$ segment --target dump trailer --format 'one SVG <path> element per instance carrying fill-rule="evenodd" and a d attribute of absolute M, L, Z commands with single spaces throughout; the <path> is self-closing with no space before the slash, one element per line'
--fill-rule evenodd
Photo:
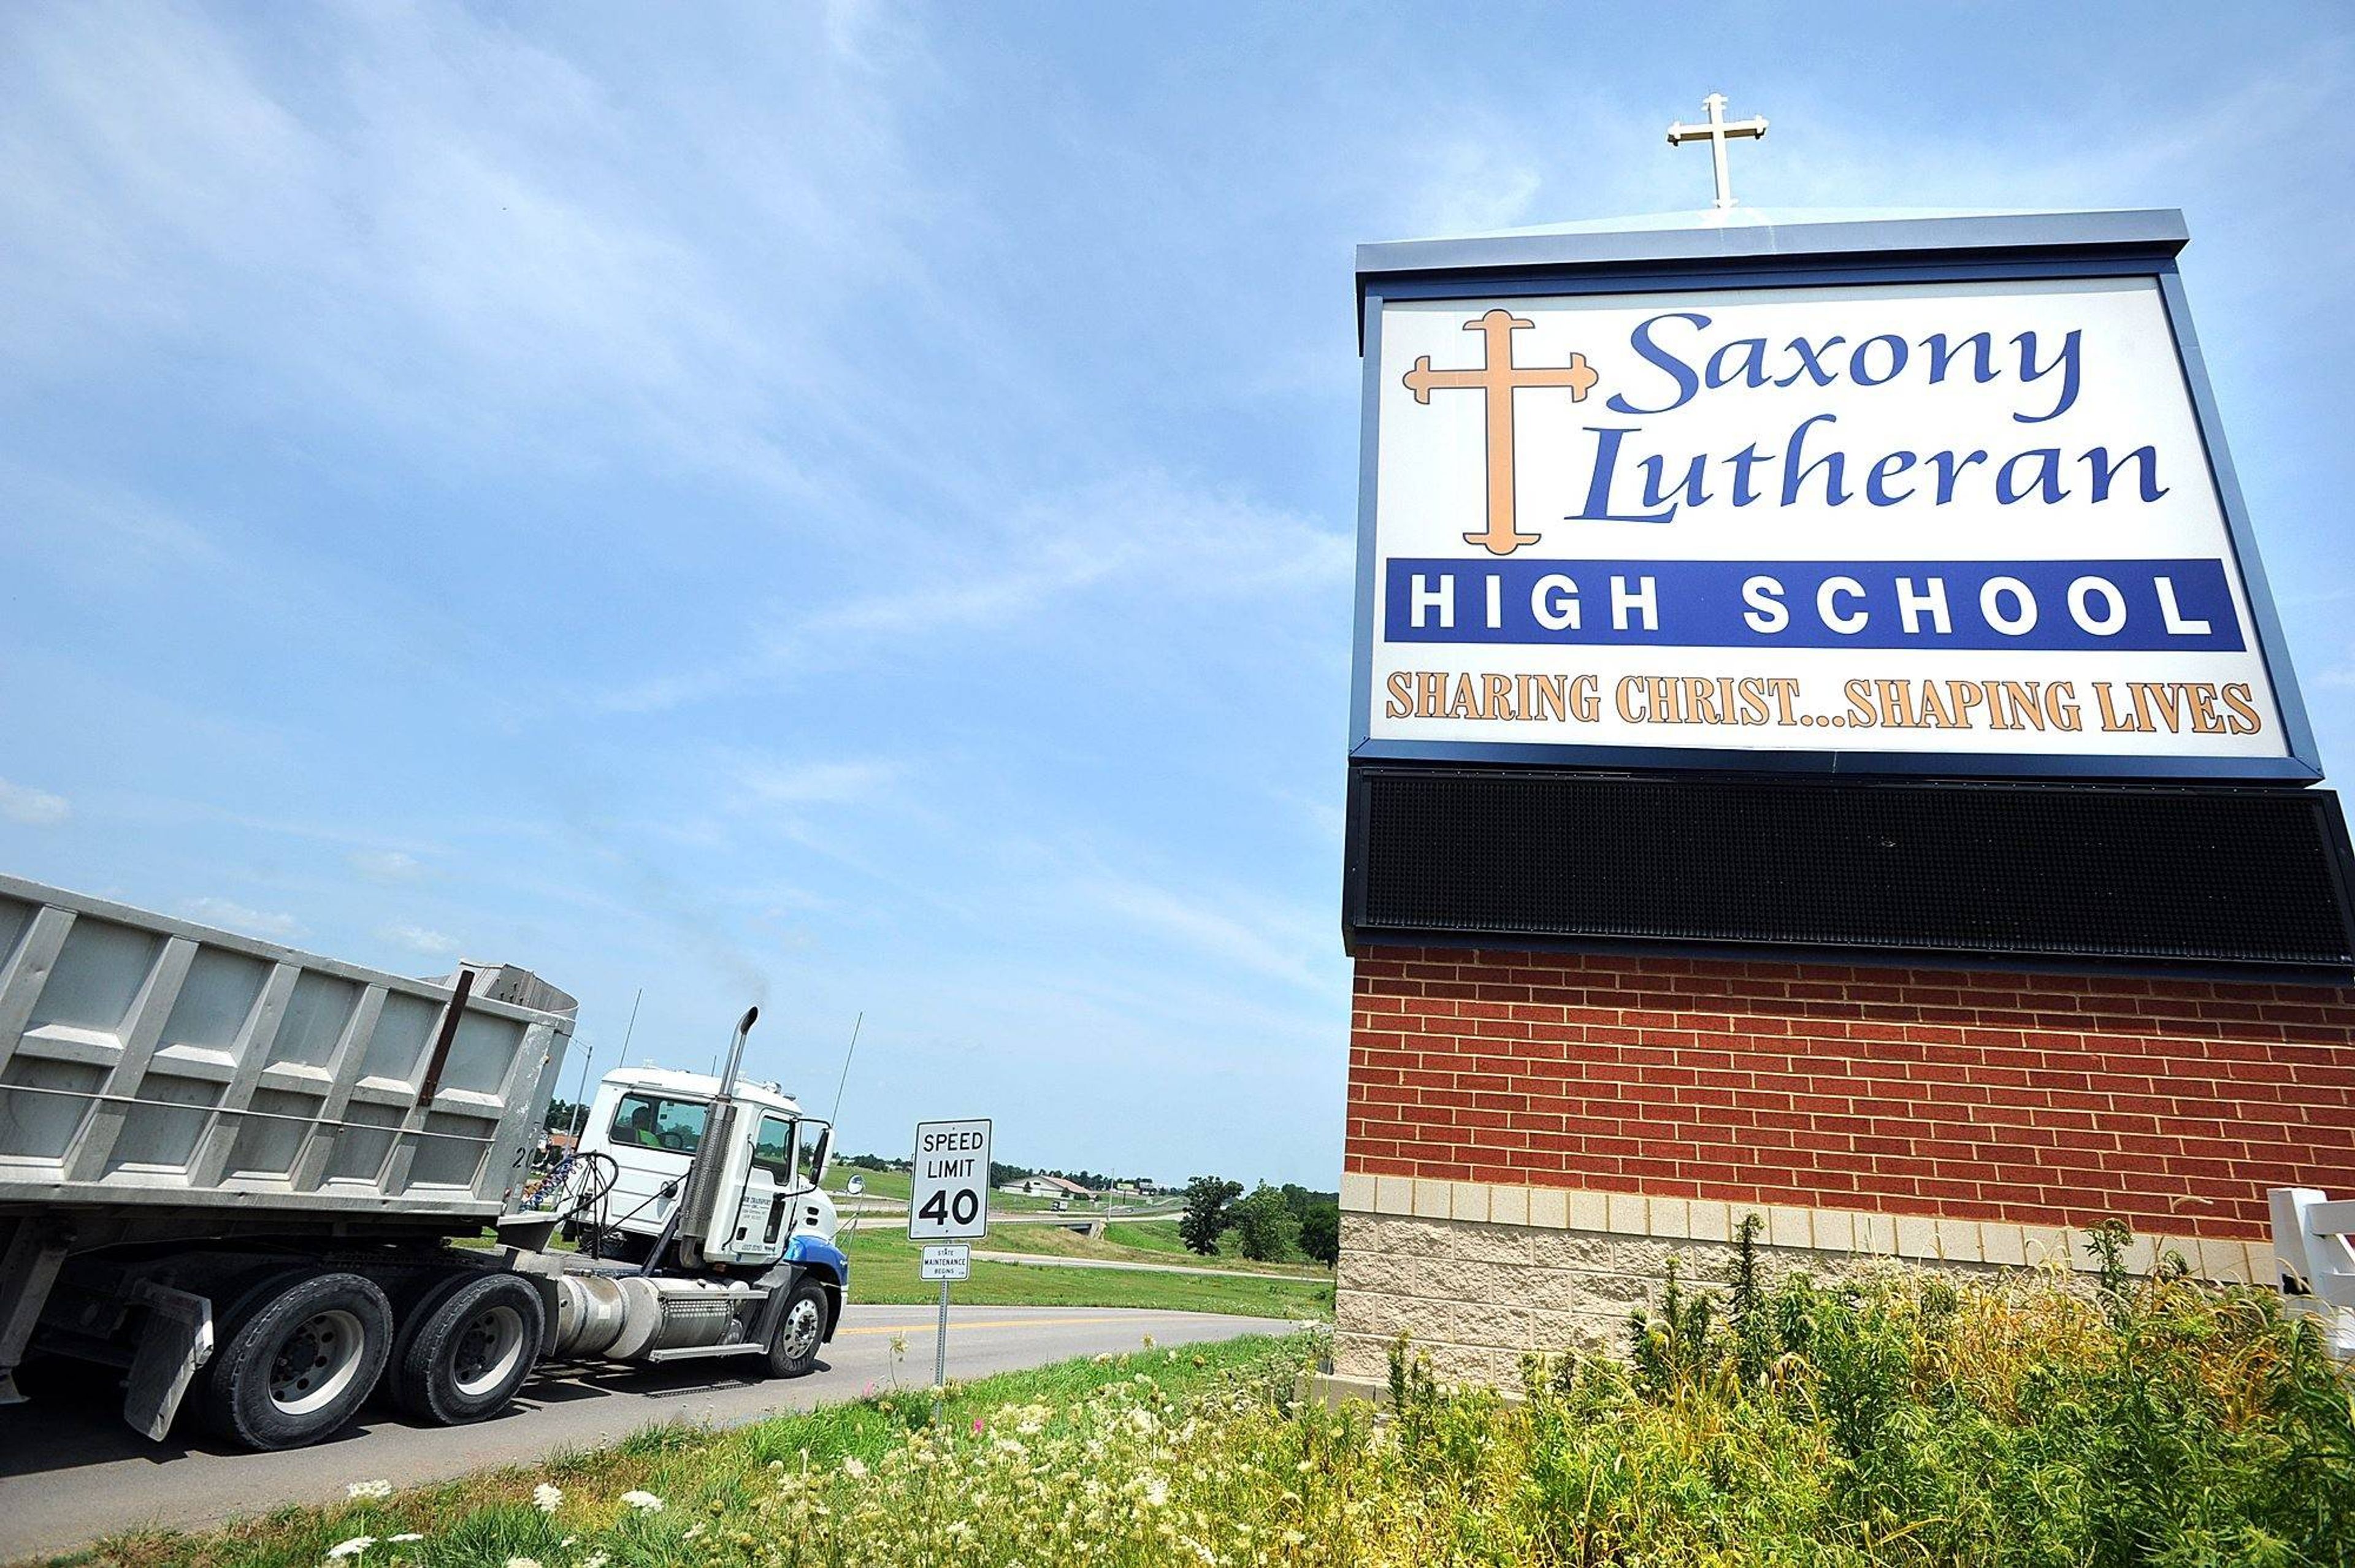
<path fill-rule="evenodd" d="M 758 1010 L 742 1015 L 719 1076 L 627 1070 L 607 1076 L 578 1150 L 549 1163 L 541 1127 L 574 1026 L 575 999 L 523 968 L 467 962 L 442 979 L 412 979 L 0 875 L 0 1403 L 22 1403 L 15 1374 L 29 1356 L 80 1360 L 120 1371 L 128 1423 L 160 1440 L 186 1403 L 218 1435 L 259 1448 L 295 1447 L 332 1434 L 379 1389 L 416 1420 L 452 1424 L 496 1414 L 540 1363 L 736 1358 L 782 1377 L 808 1371 L 842 1313 L 849 1275 L 822 1187 L 831 1130 L 775 1086 L 740 1083 L 741 1053 Z"/>

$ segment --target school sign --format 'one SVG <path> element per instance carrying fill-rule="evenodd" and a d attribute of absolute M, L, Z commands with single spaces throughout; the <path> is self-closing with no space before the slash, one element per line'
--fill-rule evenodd
<path fill-rule="evenodd" d="M 1432 1350 L 1444 1375 L 1510 1382 L 1522 1352 L 1613 1335 L 1671 1257 L 1704 1274 L 1748 1212 L 1791 1261 L 1835 1272 L 1857 1256 L 1892 1254 L 1964 1270 L 2058 1259 L 2089 1268 L 2083 1229 L 2119 1215 L 2207 1277 L 2265 1281 L 2269 1187 L 2355 1187 L 2355 861 L 2303 713 L 2176 270 L 2187 230 L 2174 211 L 1787 217 L 1729 209 L 1722 138 L 1764 133 L 1711 111 L 1670 135 L 1716 141 L 1720 208 L 1706 214 L 1359 248 L 1363 445 L 1343 927 L 1355 968 L 1336 1374 L 1372 1381 L 1401 1329 Z"/>
<path fill-rule="evenodd" d="M 1709 765 L 1710 752 L 1772 752 L 1874 771 L 2318 778 L 2169 259 L 2182 233 L 2173 214 L 2125 213 L 1827 226 L 1803 269 L 1753 258 L 1752 287 L 1684 285 L 1593 265 L 1629 237 L 1561 235 L 1550 255 L 1582 271 L 1455 283 L 1433 298 L 1430 268 L 1381 276 L 1367 297 L 1368 474 L 1357 755 L 1532 758 L 1576 748 L 1594 759 Z M 2043 249 L 2104 243 L 2118 260 L 2094 274 L 2003 256 L 2031 238 Z M 1943 263 L 1874 264 L 1852 247 L 1934 243 Z M 1367 247 L 1374 268 L 1419 259 L 1409 247 Z"/>

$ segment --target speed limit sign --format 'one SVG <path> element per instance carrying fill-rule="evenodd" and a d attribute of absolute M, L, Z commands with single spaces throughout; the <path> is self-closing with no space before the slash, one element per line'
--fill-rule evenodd
<path fill-rule="evenodd" d="M 918 1123 L 909 1213 L 909 1237 L 920 1241 L 971 1240 L 986 1236 L 991 1166 L 991 1121 L 982 1119 Z"/>

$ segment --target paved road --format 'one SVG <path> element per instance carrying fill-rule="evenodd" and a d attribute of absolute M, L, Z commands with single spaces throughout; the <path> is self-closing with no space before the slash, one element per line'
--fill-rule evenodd
<path fill-rule="evenodd" d="M 656 1422 L 682 1419 L 729 1424 L 853 1396 L 891 1380 L 890 1337 L 904 1332 L 908 1345 L 899 1381 L 920 1388 L 930 1381 L 936 1307 L 854 1306 L 815 1373 L 791 1381 L 767 1382 L 718 1371 L 724 1363 L 688 1363 L 641 1370 L 614 1367 L 534 1381 L 507 1415 L 456 1429 L 416 1426 L 388 1409 L 369 1408 L 343 1435 L 305 1450 L 248 1454 L 185 1429 L 153 1445 L 121 1424 L 116 1378 L 95 1369 L 49 1364 L 36 1403 L 0 1410 L 0 1561 L 69 1550 L 102 1534 L 152 1522 L 191 1529 L 292 1503 L 337 1500 L 351 1481 L 383 1477 L 400 1488 L 537 1458 L 559 1446 L 595 1446 Z M 977 1307 L 952 1309 L 950 1375 L 964 1378 L 1139 1346 L 1146 1334 L 1168 1346 L 1290 1329 L 1281 1321 L 1138 1309 Z"/>

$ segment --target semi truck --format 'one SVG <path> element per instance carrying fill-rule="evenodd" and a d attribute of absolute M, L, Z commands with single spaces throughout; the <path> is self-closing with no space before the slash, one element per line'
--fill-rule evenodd
<path fill-rule="evenodd" d="M 741 1077 L 742 1052 L 758 1008 L 741 1016 L 718 1074 L 625 1067 L 604 1074 L 576 1148 L 547 1163 L 542 1124 L 575 1027 L 576 1000 L 525 968 L 466 961 L 441 979 L 411 979 L 23 880 L 0 875 L 0 1404 L 23 1403 L 16 1374 L 30 1356 L 104 1367 L 122 1380 L 125 1421 L 160 1440 L 185 1407 L 218 1435 L 258 1449 L 297 1446 L 325 1438 L 378 1392 L 423 1423 L 464 1424 L 499 1413 L 541 1365 L 732 1359 L 781 1378 L 808 1372 L 842 1317 L 850 1274 L 823 1179 L 832 1130 L 779 1088 Z"/>

